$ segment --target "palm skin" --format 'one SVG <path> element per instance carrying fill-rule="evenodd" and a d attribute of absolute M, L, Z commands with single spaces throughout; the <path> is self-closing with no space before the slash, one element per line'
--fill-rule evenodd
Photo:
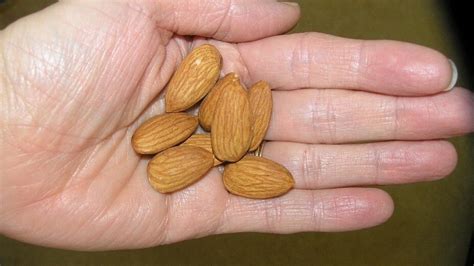
<path fill-rule="evenodd" d="M 12 25 L 0 34 L 0 64 L 2 143 L 0 231 L 19 240 L 50 246 L 87 250 L 148 247 L 218 233 L 249 231 L 288 233 L 300 231 L 337 231 L 358 229 L 382 223 L 391 215 L 393 207 L 390 197 L 381 190 L 365 188 L 337 188 L 359 185 L 402 183 L 436 179 L 447 175 L 455 165 L 456 155 L 451 145 L 443 141 L 424 141 L 472 132 L 472 96 L 464 89 L 438 94 L 449 83 L 451 71 L 445 57 L 429 49 L 391 42 L 376 45 L 369 51 L 391 49 L 396 52 L 387 62 L 397 61 L 391 66 L 374 64 L 353 73 L 353 77 L 376 74 L 374 79 L 346 78 L 340 67 L 353 58 L 319 56 L 320 60 L 342 61 L 322 70 L 310 65 L 315 48 L 310 47 L 317 37 L 345 51 L 351 51 L 355 41 L 326 36 L 301 35 L 269 37 L 288 30 L 298 18 L 298 8 L 269 1 L 236 1 L 228 5 L 213 1 L 191 2 L 188 7 L 181 1 L 120 1 L 101 3 L 90 1 L 65 1 Z M 177 65 L 192 48 L 207 41 L 219 48 L 224 60 L 224 72 L 238 72 L 246 85 L 266 78 L 275 88 L 275 112 L 267 138 L 272 141 L 265 150 L 265 155 L 287 166 L 295 176 L 297 189 L 280 198 L 256 201 L 232 196 L 224 189 L 219 172 L 215 169 L 195 185 L 167 196 L 153 191 L 146 180 L 146 164 L 150 158 L 138 155 L 131 149 L 130 138 L 137 126 L 149 117 L 163 112 L 162 92 Z M 267 13 L 271 25 L 244 22 L 239 10 L 249 17 L 256 16 L 248 7 Z M 392 111 L 385 111 L 394 102 L 405 102 L 397 113 L 395 122 L 389 119 Z M 396 133 L 375 126 L 389 120 L 384 126 L 395 124 Z M 297 41 L 301 44 L 287 56 L 285 47 Z M 282 77 L 272 60 L 279 60 L 281 71 L 294 71 Z M 349 144 L 353 142 L 391 140 L 387 143 Z M 376 112 L 373 116 L 353 115 L 362 111 Z M 325 78 L 307 78 L 328 70 Z M 395 95 L 417 95 L 413 98 L 375 94 L 371 92 Z M 357 121 L 361 129 L 354 128 L 350 121 Z M 412 61 L 404 62 L 411 54 L 417 54 Z M 401 71 L 389 69 L 404 64 Z M 371 106 L 358 102 L 377 102 Z M 436 105 L 428 110 L 426 102 Z M 443 112 L 433 113 L 440 105 Z M 410 142 L 392 140 L 418 140 Z M 184 35 L 211 37 L 188 37 Z"/>

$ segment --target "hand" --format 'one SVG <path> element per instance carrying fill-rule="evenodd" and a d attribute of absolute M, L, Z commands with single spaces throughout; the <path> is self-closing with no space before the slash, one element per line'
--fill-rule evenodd
<path fill-rule="evenodd" d="M 378 189 L 359 186 L 408 183 L 438 179 L 449 174 L 456 165 L 456 152 L 451 144 L 440 139 L 471 132 L 474 126 L 473 96 L 462 87 L 443 93 L 451 82 L 452 72 L 448 59 L 434 50 L 400 42 L 351 40 L 315 33 L 274 36 L 285 32 L 295 24 L 299 16 L 299 7 L 268 0 L 202 1 L 166 0 L 132 1 L 69 1 L 61 2 L 13 24 L 0 33 L 0 81 L 1 127 L 0 232 L 13 238 L 41 245 L 84 250 L 136 248 L 158 245 L 213 234 L 248 231 L 282 233 L 305 231 L 340 231 L 364 228 L 382 223 L 392 215 L 393 203 L 388 194 Z M 138 155 L 132 150 L 130 140 L 135 129 L 146 119 L 163 111 L 163 101 L 159 96 L 177 65 L 192 47 L 207 42 L 212 43 L 222 52 L 225 72 L 238 72 L 247 86 L 264 78 L 274 87 L 274 113 L 263 155 L 281 163 L 293 172 L 297 187 L 283 197 L 267 200 L 252 200 L 229 195 L 223 186 L 219 172 L 214 169 L 198 183 L 177 193 L 165 195 L 156 192 L 149 186 L 146 176 L 147 158 Z"/>

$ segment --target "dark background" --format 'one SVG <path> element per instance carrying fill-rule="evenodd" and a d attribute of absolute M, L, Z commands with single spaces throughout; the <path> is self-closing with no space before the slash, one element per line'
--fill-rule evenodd
<path fill-rule="evenodd" d="M 472 49 L 474 42 L 472 36 L 474 31 L 468 25 L 473 24 L 469 22 L 472 20 L 472 5 L 469 5 L 469 1 L 451 1 L 447 0 L 445 1 L 439 1 L 443 9 L 444 7 L 447 17 L 447 24 L 454 34 L 456 39 L 456 47 L 460 54 L 462 54 L 464 58 L 464 63 L 466 67 L 466 83 L 473 86 L 474 76 L 474 50 Z M 469 86 L 472 92 L 473 87 Z"/>
<path fill-rule="evenodd" d="M 434 182 L 413 185 L 384 187 L 394 198 L 396 207 L 394 215 L 386 224 L 371 229 L 345 233 L 304 233 L 288 235 L 257 234 L 253 233 L 213 236 L 160 247 L 130 251 L 90 252 L 77 252 L 39 247 L 0 237 L 0 265 L 49 265 L 56 264 L 67 265 L 90 264 L 127 265 L 185 265 L 189 264 L 204 265 L 316 265 L 474 265 L 474 250 L 468 259 L 469 244 L 474 226 L 474 196 L 473 135 L 452 140 L 459 152 L 459 163 L 455 172 L 446 179 Z M 469 88 L 473 87 L 473 46 L 469 23 L 472 19 L 471 10 L 464 1 L 404 0 L 299 0 L 303 13 L 301 21 L 294 31 L 317 31 L 346 37 L 369 39 L 392 39 L 411 42 L 437 49 L 457 63 L 460 79 L 458 84 Z M 50 0 L 0 0 L 0 29 L 18 18 L 54 2 Z"/>
<path fill-rule="evenodd" d="M 472 18 L 472 5 L 469 5 L 469 1 L 452 1 L 446 0 L 444 1 L 440 1 L 442 7 L 445 8 L 448 18 L 447 22 L 450 28 L 454 32 L 456 39 L 456 47 L 460 54 L 464 56 L 464 62 L 466 69 L 465 75 L 467 74 L 465 80 L 468 85 L 470 90 L 473 91 L 474 79 L 474 50 L 472 49 L 474 46 L 474 42 L 472 37 L 473 31 L 468 25 L 473 23 L 469 23 Z M 471 239 L 468 257 L 466 261 L 466 265 L 474 266 L 474 230 L 471 230 Z M 474 157 L 471 152 L 471 163 L 474 163 Z M 474 202 L 474 201 L 471 201 L 471 207 Z M 470 182 L 474 182 L 472 178 Z M 474 229 L 474 221 L 472 227 Z"/>

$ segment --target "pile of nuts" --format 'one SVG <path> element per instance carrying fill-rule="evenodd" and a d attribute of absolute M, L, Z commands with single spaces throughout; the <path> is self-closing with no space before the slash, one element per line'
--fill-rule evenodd
<path fill-rule="evenodd" d="M 219 80 L 221 69 L 221 55 L 213 45 L 205 44 L 195 49 L 185 57 L 169 82 L 165 99 L 166 113 L 150 118 L 137 129 L 132 138 L 132 144 L 135 151 L 141 154 L 157 154 L 148 164 L 148 178 L 151 185 L 157 192 L 170 193 L 182 189 L 198 181 L 213 167 L 224 163 L 223 183 L 230 193 L 249 198 L 263 199 L 279 196 L 289 191 L 294 185 L 293 177 L 287 169 L 279 164 L 268 159 L 250 154 L 259 149 L 269 125 L 272 112 L 272 94 L 268 83 L 264 81 L 257 82 L 247 91 L 241 83 L 239 77 L 234 73 L 229 73 Z M 197 117 L 184 112 L 202 100 Z M 195 134 L 199 125 L 211 134 Z"/>

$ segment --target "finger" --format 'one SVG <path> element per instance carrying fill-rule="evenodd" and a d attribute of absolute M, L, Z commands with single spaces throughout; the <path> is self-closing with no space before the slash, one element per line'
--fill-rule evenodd
<path fill-rule="evenodd" d="M 435 180 L 446 176 L 454 170 L 457 162 L 457 154 L 452 144 L 446 141 L 404 142 L 393 142 L 364 144 L 342 145 L 315 145 L 281 142 L 267 142 L 264 149 L 264 156 L 282 164 L 291 172 L 295 180 L 295 187 L 302 189 L 316 189 L 352 186 L 399 184 Z"/>
<path fill-rule="evenodd" d="M 308 231 L 343 231 L 360 229 L 374 226 L 383 223 L 393 214 L 393 203 L 389 195 L 381 190 L 369 188 L 346 188 L 342 189 L 322 190 L 314 191 L 294 190 L 281 197 L 267 200 L 255 200 L 232 196 L 228 199 L 227 206 L 221 224 L 216 233 L 225 233 L 249 231 L 254 232 L 289 233 Z"/>
<path fill-rule="evenodd" d="M 299 6 L 295 3 L 285 3 L 272 0 L 256 1 L 258 0 L 229 0 L 225 1 L 203 0 L 196 0 L 192 1 L 184 0 L 177 0 L 173 1 L 157 1 L 149 3 L 147 8 L 151 10 L 153 18 L 156 20 L 158 26 L 181 35 L 196 35 L 213 38 L 225 41 L 239 42 L 253 40 L 286 32 L 294 26 L 299 18 L 300 13 Z"/>
<path fill-rule="evenodd" d="M 282 36 L 277 36 L 254 42 L 239 44 L 241 55 L 247 66 L 252 80 L 269 80 L 273 87 L 284 89 L 292 89 L 308 87 L 321 88 L 334 88 L 364 90 L 393 95 L 420 95 L 437 93 L 446 89 L 450 86 L 453 73 L 450 63 L 447 58 L 438 52 L 428 48 L 412 44 L 393 41 L 367 41 L 346 39 L 317 33 L 307 33 Z"/>
<path fill-rule="evenodd" d="M 359 91 L 310 89 L 293 91 L 273 91 L 274 111 L 266 139 L 271 140 L 287 141 L 309 143 L 341 143 L 382 140 L 420 140 L 445 138 L 472 132 L 474 128 L 474 98 L 472 93 L 465 89 L 457 88 L 452 91 L 431 96 L 421 97 L 398 97 L 375 94 Z"/>
<path fill-rule="evenodd" d="M 178 0 L 130 1 L 126 0 L 108 1 L 78 0 L 63 0 L 62 2 L 75 4 L 74 9 L 78 5 L 91 7 L 95 10 L 100 10 L 101 14 L 105 15 L 111 20 L 123 20 L 123 9 L 128 10 L 128 14 L 133 18 L 142 17 L 154 22 L 158 28 L 182 35 L 195 35 L 213 38 L 224 41 L 237 42 L 251 41 L 286 32 L 296 24 L 300 15 L 300 9 L 298 3 L 280 2 L 273 0 L 228 0 L 224 1 L 206 0 Z"/>

